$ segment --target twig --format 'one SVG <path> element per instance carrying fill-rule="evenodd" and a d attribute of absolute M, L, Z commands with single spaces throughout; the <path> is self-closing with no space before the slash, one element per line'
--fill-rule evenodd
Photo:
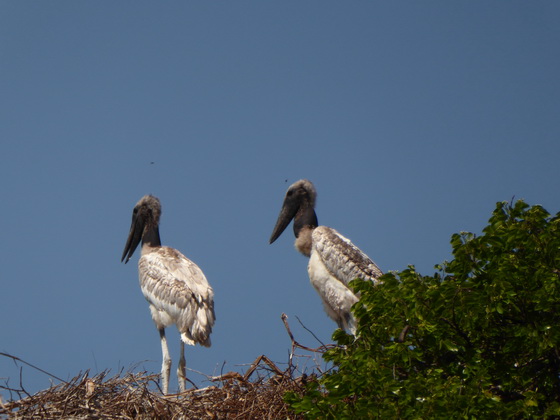
<path fill-rule="evenodd" d="M 20 390 L 29 397 L 31 397 L 31 395 L 25 390 L 23 386 L 22 371 L 22 367 L 20 367 L 19 378 L 20 386 Z"/>
<path fill-rule="evenodd" d="M 291 331 L 290 327 L 288 323 L 288 317 L 284 312 L 281 317 L 289 336 L 292 344 L 291 351 L 289 357 L 289 367 L 290 377 L 292 377 L 293 372 L 295 368 L 292 363 L 295 353 L 295 349 L 298 348 L 317 354 L 317 353 L 321 354 L 325 352 L 330 349 L 340 347 L 335 344 L 324 344 L 316 337 L 314 333 L 304 326 L 302 322 L 298 319 L 303 328 L 304 328 L 315 337 L 315 339 L 323 345 L 317 348 L 311 348 L 303 345 L 296 341 Z M 321 374 L 325 373 L 317 363 L 316 368 Z M 302 355 L 297 355 L 298 357 L 302 357 Z"/>
<path fill-rule="evenodd" d="M 58 380 L 66 384 L 68 384 L 68 382 L 32 364 L 28 362 L 27 362 L 20 358 L 3 352 L 0 352 L 0 356 L 4 356 L 13 359 L 14 361 L 18 361 L 27 365 L 41 372 Z"/>
<path fill-rule="evenodd" d="M 237 372 L 228 372 L 215 377 L 211 377 L 210 380 L 214 382 L 219 381 L 230 380 L 235 379 L 240 382 L 247 383 L 249 379 L 254 372 L 259 366 L 263 362 L 267 364 L 274 373 L 278 375 L 283 377 L 285 376 L 285 372 L 279 369 L 276 364 L 264 355 L 262 355 L 257 357 L 248 370 L 242 375 Z"/>
<path fill-rule="evenodd" d="M 322 347 L 326 347 L 324 343 L 309 329 L 305 326 L 299 318 L 297 315 L 296 318 L 302 327 L 312 335 L 322 346 Z"/>
<path fill-rule="evenodd" d="M 323 344 L 317 348 L 311 348 L 303 345 L 296 341 L 291 331 L 287 320 L 288 316 L 284 313 L 282 313 L 281 318 L 289 335 L 292 342 L 292 352 L 295 347 L 308 351 L 318 353 L 322 353 L 328 349 L 336 346 L 333 345 L 327 345 Z"/>
<path fill-rule="evenodd" d="M 406 325 L 401 332 L 398 337 L 397 342 L 402 343 L 404 342 L 407 334 L 410 327 L 410 325 Z"/>
<path fill-rule="evenodd" d="M 252 364 L 250 369 L 248 369 L 244 376 L 244 379 L 246 382 L 258 366 L 262 360 L 263 361 L 279 376 L 284 376 L 285 372 L 281 371 L 269 358 L 264 355 L 260 355 Z"/>

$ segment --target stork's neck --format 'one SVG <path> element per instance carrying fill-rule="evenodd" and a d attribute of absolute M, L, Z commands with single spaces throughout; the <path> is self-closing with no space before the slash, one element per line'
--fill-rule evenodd
<path fill-rule="evenodd" d="M 311 252 L 312 240 L 311 236 L 313 231 L 318 225 L 317 217 L 313 208 L 311 205 L 305 205 L 300 207 L 294 218 L 294 223 L 293 225 L 295 237 L 296 236 L 295 246 L 297 250 L 309 258 Z"/>
<path fill-rule="evenodd" d="M 147 227 L 142 237 L 142 255 L 150 252 L 157 248 L 161 247 L 161 242 L 159 234 L 159 230 L 157 226 L 149 228 Z"/>
<path fill-rule="evenodd" d="M 312 246 L 312 234 L 314 227 L 306 226 L 299 230 L 299 234 L 297 237 L 294 245 L 297 250 L 305 256 L 310 257 Z"/>

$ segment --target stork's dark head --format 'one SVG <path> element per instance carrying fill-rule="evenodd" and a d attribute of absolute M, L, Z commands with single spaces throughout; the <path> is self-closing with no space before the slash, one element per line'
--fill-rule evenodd
<path fill-rule="evenodd" d="M 146 195 L 140 199 L 134 208 L 132 216 L 132 221 L 129 234 L 122 256 L 121 261 L 128 262 L 141 240 L 144 239 L 146 234 L 151 233 L 155 240 L 159 243 L 159 238 L 158 227 L 161 214 L 161 204 L 157 197 L 150 195 Z"/>
<path fill-rule="evenodd" d="M 317 218 L 314 209 L 317 194 L 314 185 L 309 180 L 303 179 L 292 184 L 288 189 L 285 196 L 282 208 L 275 227 L 270 238 L 269 243 L 273 243 L 282 233 L 288 225 L 293 218 L 294 220 L 294 233 L 297 238 L 302 228 L 307 227 L 314 228 L 318 226 Z"/>

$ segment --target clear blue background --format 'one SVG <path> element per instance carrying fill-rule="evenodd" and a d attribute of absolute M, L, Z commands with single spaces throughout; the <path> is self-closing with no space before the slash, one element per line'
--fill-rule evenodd
<path fill-rule="evenodd" d="M 288 185 L 300 178 L 312 179 L 318 190 L 318 222 L 336 228 L 369 255 L 384 270 L 402 270 L 412 263 L 424 274 L 433 274 L 434 265 L 450 258 L 449 236 L 461 230 L 480 232 L 498 201 L 522 198 L 555 214 L 560 208 L 558 156 L 560 151 L 560 3 L 555 1 L 460 2 L 310 1 L 197 1 L 80 1 L 0 1 L 0 175 L 1 179 L 0 312 L 0 350 L 21 358 L 66 380 L 87 369 L 93 373 L 135 368 L 159 373 L 161 361 L 160 342 L 137 282 L 137 253 L 127 266 L 120 262 L 134 205 L 143 194 L 152 193 L 163 201 L 161 241 L 182 251 L 203 269 L 214 289 L 217 318 L 212 348 L 187 348 L 187 367 L 208 375 L 243 369 L 262 353 L 284 368 L 291 345 L 279 316 L 285 311 L 297 339 L 311 348 L 320 344 L 297 323 L 296 316 L 323 341 L 328 342 L 336 324 L 327 318 L 306 274 L 307 260 L 294 250 L 291 226 L 274 245 L 267 244 Z M 21 366 L 23 385 L 31 393 L 50 386 L 50 377 L 0 356 L 0 381 L 18 388 Z M 175 363 L 179 336 L 174 328 L 167 331 Z M 200 386 L 208 386 L 205 376 L 191 371 L 187 375 Z M 314 359 L 299 358 L 300 369 L 314 366 Z"/>

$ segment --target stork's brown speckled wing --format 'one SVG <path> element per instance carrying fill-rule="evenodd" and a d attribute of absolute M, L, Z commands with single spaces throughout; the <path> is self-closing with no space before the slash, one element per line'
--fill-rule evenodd
<path fill-rule="evenodd" d="M 206 346 L 210 346 L 210 335 L 215 319 L 213 296 L 213 291 L 201 269 L 197 265 L 175 249 L 167 247 L 161 247 L 142 256 L 139 261 L 139 276 L 142 292 L 150 304 L 153 319 L 159 329 L 176 323 L 185 343 L 193 345 L 197 343 Z"/>
<path fill-rule="evenodd" d="M 317 252 L 326 268 L 329 270 L 334 277 L 346 285 L 352 280 L 359 278 L 377 283 L 379 278 L 383 273 L 374 262 L 348 239 L 339 233 L 334 229 L 324 226 L 320 226 L 313 230 L 312 237 L 312 244 L 314 252 Z"/>

